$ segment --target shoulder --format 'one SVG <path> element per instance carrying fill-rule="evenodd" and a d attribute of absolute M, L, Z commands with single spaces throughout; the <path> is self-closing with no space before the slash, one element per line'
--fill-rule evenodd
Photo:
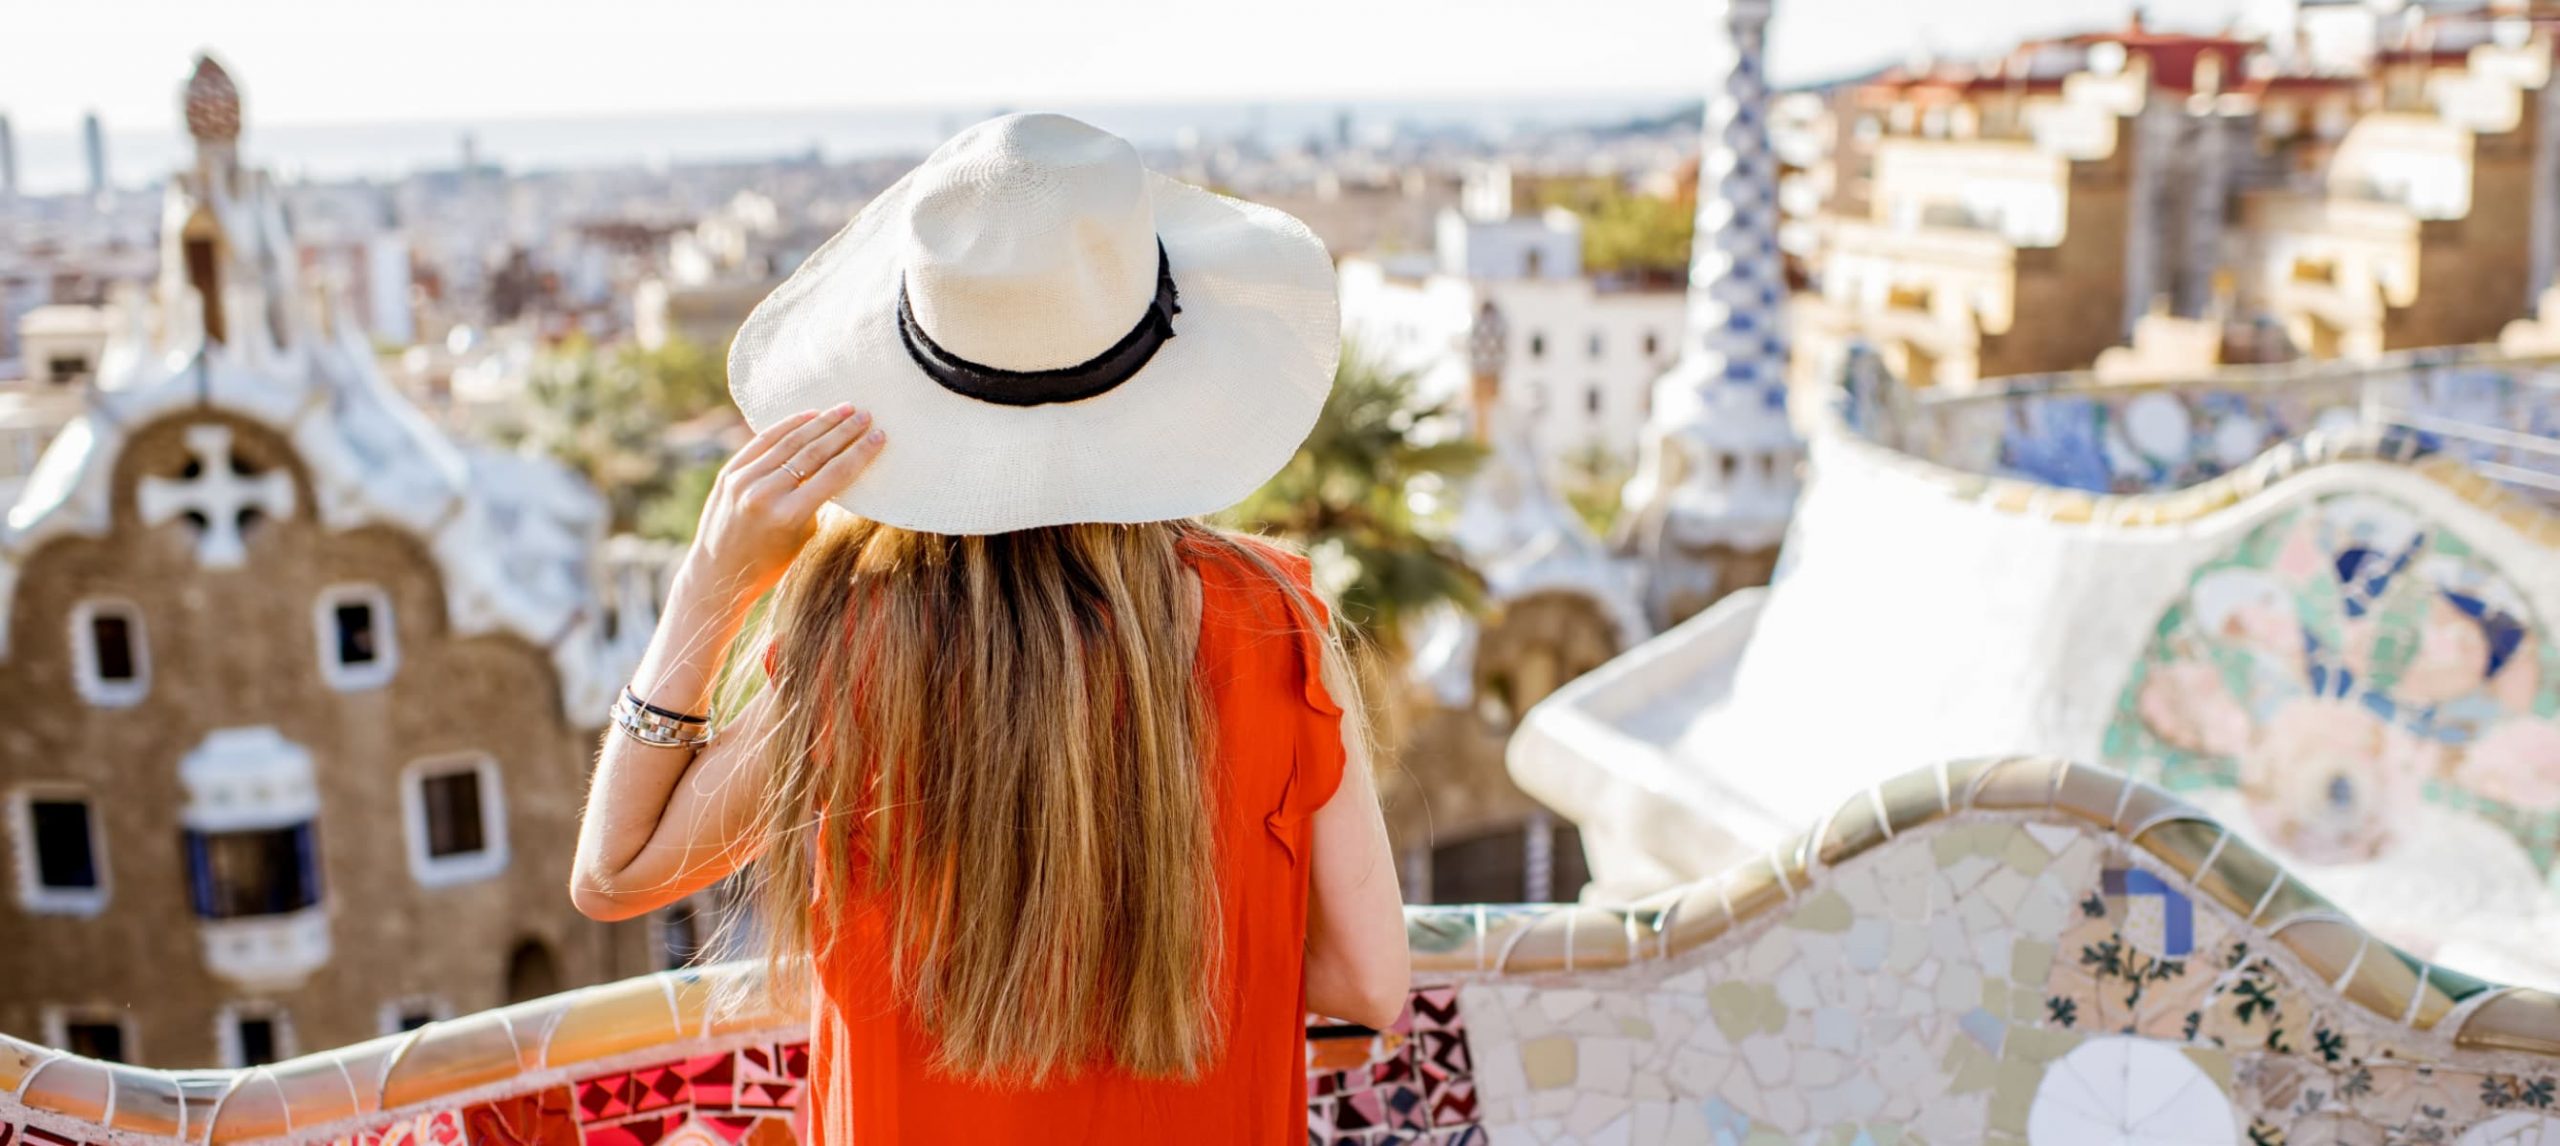
<path fill-rule="evenodd" d="M 1256 601 L 1301 601 L 1314 610 L 1318 625 L 1329 623 L 1330 609 L 1315 587 L 1311 559 L 1297 547 L 1285 541 L 1248 534 L 1217 531 L 1198 534 L 1190 544 L 1206 578 L 1213 570 L 1221 588 Z"/>
<path fill-rule="evenodd" d="M 1199 558 L 1207 594 L 1203 604 L 1214 625 L 1242 639 L 1245 645 L 1268 648 L 1288 662 L 1309 705 L 1320 713 L 1340 715 L 1322 680 L 1326 649 L 1331 641 L 1332 609 L 1315 586 L 1310 558 L 1288 543 L 1247 535 L 1221 532 L 1204 536 L 1198 542 L 1206 551 Z"/>

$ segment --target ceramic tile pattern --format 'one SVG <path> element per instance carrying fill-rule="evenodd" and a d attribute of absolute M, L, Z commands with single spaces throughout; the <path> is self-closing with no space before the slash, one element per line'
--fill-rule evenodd
<path fill-rule="evenodd" d="M 1378 1032 L 1311 1021 L 1309 1032 L 1310 1141 L 1350 1143 L 1419 1143 L 1479 1146 L 1488 1140 L 1479 1120 L 1474 1077 L 1455 986 L 1434 986 L 1415 990 L 1405 1014 L 1389 1030 Z"/>
<path fill-rule="evenodd" d="M 807 1067 L 806 1045 L 760 1043 L 577 1080 L 457 1108 L 435 1110 L 364 1129 L 333 1140 L 329 1146 L 786 1146 L 799 1140 L 798 1120 Z"/>
<path fill-rule="evenodd" d="M 2106 762 L 2174 790 L 2237 789 L 2254 820 L 2288 855 L 2324 864 L 2377 858 L 2421 801 L 2510 835 L 2546 876 L 2560 851 L 2560 706 L 2560 653 L 2514 583 L 2466 544 L 2404 505 L 2369 495 L 2339 495 L 2306 505 L 2260 526 L 2223 557 L 2198 569 L 2185 596 L 2165 613 L 2123 693 L 2103 746 Z"/>
<path fill-rule="evenodd" d="M 2424 1031 L 2350 1001 L 2307 965 L 2267 925 L 2250 923 L 2126 837 L 2063 812 L 1966 809 L 1912 826 L 1837 864 L 1783 879 L 1775 903 L 1685 950 L 1595 971 L 1434 973 L 1417 990 L 1407 1015 L 1387 1031 L 1314 1025 L 1308 1051 L 1311 1144 L 1689 1143 L 1878 1146 L 2101 1142 L 2560 1145 L 2560 1057 L 2455 1049 L 2450 1019 Z M 340 1146 L 789 1146 L 798 1140 L 807 1056 L 796 1042 L 673 1040 L 664 1061 L 606 1071 L 535 1072 L 518 1091 L 408 1111 L 294 1140 Z M 110 1138 L 104 1129 L 29 1111 L 0 1090 L 0 1146 L 72 1146 Z M 1516 912 L 1429 914 L 1420 932 L 1462 951 L 1469 918 L 1519 938 Z M 2442 980 L 2461 1014 L 2487 1000 L 2482 986 Z M 2397 954 L 2376 945 L 2357 958 L 2391 962 Z"/>
<path fill-rule="evenodd" d="M 2560 410 L 2537 388 L 2549 369 L 2480 363 L 2374 371 L 2326 369 L 2270 385 L 2228 381 L 2172 386 L 2093 386 L 2085 374 L 2003 381 L 1999 394 L 1925 406 L 1911 431 L 1929 457 L 1964 469 L 2092 493 L 2131 494 L 2185 489 L 2243 468 L 2272 446 L 2314 430 L 2354 424 L 2368 393 L 2380 404 L 2441 418 L 2544 436 L 2560 435 Z M 2548 461 L 2474 442 L 2455 442 L 2432 433 L 2408 433 L 2396 445 L 2400 452 L 2550 469 Z"/>
<path fill-rule="evenodd" d="M 1776 914 L 1666 962 L 1597 975 L 1477 980 L 1459 990 L 1490 1142 L 1733 1143 L 2425 1142 L 2514 1141 L 2555 1101 L 2551 1061 L 2450 1054 L 2442 1041 L 2363 1011 L 2308 974 L 2282 947 L 2110 832 L 1976 813 L 1905 834 L 1816 878 Z"/>

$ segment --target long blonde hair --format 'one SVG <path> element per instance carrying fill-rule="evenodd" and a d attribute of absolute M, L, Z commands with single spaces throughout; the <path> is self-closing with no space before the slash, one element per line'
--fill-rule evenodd
<path fill-rule="evenodd" d="M 1195 666 L 1198 603 L 1183 552 L 1189 545 L 1236 553 L 1298 595 L 1256 548 L 1192 522 L 1068 525 L 986 536 L 937 536 L 833 514 L 784 579 L 763 634 L 776 650 L 760 861 L 750 898 L 777 1003 L 807 998 L 809 964 L 838 933 L 856 879 L 886 907 L 893 988 L 938 1045 L 933 1066 L 969 1079 L 1035 1084 L 1098 1062 L 1150 1077 L 1195 1078 L 1221 1048 L 1218 962 L 1223 945 L 1213 852 L 1210 708 Z M 1348 688 L 1338 643 L 1325 633 L 1328 684 Z"/>

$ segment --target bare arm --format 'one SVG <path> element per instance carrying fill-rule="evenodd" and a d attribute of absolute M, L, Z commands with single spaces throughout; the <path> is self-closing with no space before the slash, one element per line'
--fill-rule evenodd
<path fill-rule="evenodd" d="M 1313 865 L 1306 973 L 1307 1007 L 1314 1012 L 1380 1029 L 1392 1024 L 1403 1009 L 1410 984 L 1410 956 L 1397 873 L 1367 755 L 1357 737 L 1346 735 L 1345 773 L 1336 793 L 1313 816 Z"/>
<path fill-rule="evenodd" d="M 853 481 L 883 445 L 865 415 L 842 407 L 783 420 L 761 433 L 722 468 L 694 542 L 673 580 L 664 615 L 635 676 L 633 691 L 658 708 L 703 712 L 726 653 L 755 601 L 774 585 L 813 532 L 816 511 Z M 733 872 L 762 847 L 750 830 L 764 795 L 756 781 L 762 739 L 770 732 L 769 693 L 762 693 L 742 712 L 724 722 L 718 739 L 699 751 L 647 745 L 617 731 L 607 732 L 580 830 L 569 891 L 579 911 L 601 920 L 628 919 L 674 901 Z"/>

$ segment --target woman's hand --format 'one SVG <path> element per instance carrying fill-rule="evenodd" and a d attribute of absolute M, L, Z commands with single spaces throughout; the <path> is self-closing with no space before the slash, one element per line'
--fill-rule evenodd
<path fill-rule="evenodd" d="M 705 713 L 724 650 L 733 644 L 751 602 L 777 582 L 813 534 L 817 509 L 849 486 L 881 451 L 885 438 L 867 416 L 846 405 L 791 417 L 761 432 L 722 468 L 651 640 L 636 669 L 631 691 L 644 702 L 684 712 Z M 630 737 L 607 733 L 582 821 L 570 893 L 581 910 L 598 919 L 625 919 L 673 901 L 727 875 L 760 847 L 751 832 L 761 792 L 753 777 L 769 716 L 769 693 L 759 693 L 742 712 L 722 715 L 721 734 L 702 750 L 645 745 Z"/>
<path fill-rule="evenodd" d="M 845 404 L 789 417 L 760 432 L 720 469 L 685 561 L 685 576 L 700 578 L 703 587 L 735 600 L 750 600 L 774 586 L 814 533 L 817 510 L 849 487 L 884 447 L 885 434 L 871 424 L 871 416 Z"/>

